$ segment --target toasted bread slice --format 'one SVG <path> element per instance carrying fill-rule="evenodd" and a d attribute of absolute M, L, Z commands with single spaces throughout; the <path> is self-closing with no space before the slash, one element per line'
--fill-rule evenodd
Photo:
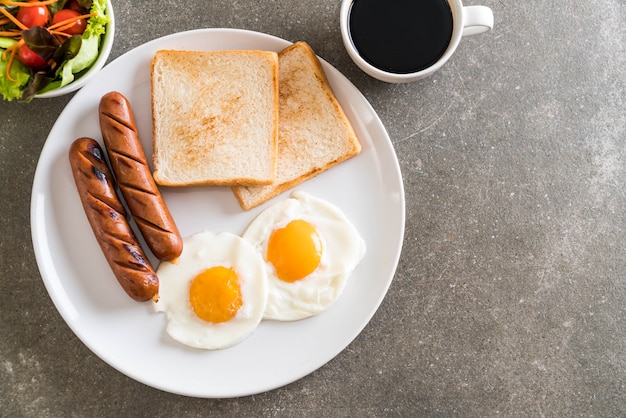
<path fill-rule="evenodd" d="M 159 50 L 154 56 L 151 65 L 152 108 L 153 114 L 153 174 L 157 184 L 169 186 L 208 185 L 230 186 L 237 185 L 269 185 L 275 180 L 278 112 L 278 61 L 276 52 L 249 50 L 205 51 Z"/>
<path fill-rule="evenodd" d="M 272 185 L 248 187 L 234 187 L 233 190 L 242 208 L 248 210 L 313 177 L 339 163 L 358 154 L 361 150 L 361 146 L 353 129 L 343 110 L 331 90 L 320 62 L 309 45 L 303 42 L 298 42 L 279 52 L 279 123 L 277 171 L 276 180 Z"/>

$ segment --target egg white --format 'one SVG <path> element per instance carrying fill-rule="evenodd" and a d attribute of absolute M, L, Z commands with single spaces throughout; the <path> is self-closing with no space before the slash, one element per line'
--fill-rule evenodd
<path fill-rule="evenodd" d="M 293 220 L 302 219 L 315 226 L 322 241 L 322 252 L 320 264 L 316 270 L 308 276 L 295 282 L 285 282 L 277 277 L 273 265 L 266 261 L 266 267 L 268 279 L 268 299 L 263 319 L 287 321 L 300 320 L 320 313 L 330 307 L 341 295 L 351 274 L 365 254 L 366 248 L 365 242 L 354 226 L 338 207 L 322 199 L 314 197 L 302 191 L 294 191 L 290 197 L 267 208 L 253 220 L 242 235 L 265 259 L 269 237 L 274 230 L 283 227 Z"/>
<path fill-rule="evenodd" d="M 159 299 L 154 305 L 156 312 L 165 312 L 167 316 L 167 332 L 174 340 L 192 347 L 207 349 L 221 349 L 237 344 L 253 333 L 262 319 L 266 305 L 268 288 L 266 271 L 263 259 L 255 249 L 239 236 L 225 232 L 217 234 L 207 231 L 184 238 L 183 251 L 176 263 L 162 262 L 156 272 L 160 282 Z M 241 289 L 242 305 L 235 317 L 224 323 L 211 323 L 203 320 L 195 314 L 189 300 L 189 288 L 194 277 L 204 270 L 216 266 L 221 266 L 234 269 L 239 279 Z"/>

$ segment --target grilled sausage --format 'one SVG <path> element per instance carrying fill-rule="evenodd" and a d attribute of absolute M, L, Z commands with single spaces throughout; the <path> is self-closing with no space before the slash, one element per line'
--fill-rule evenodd
<path fill-rule="evenodd" d="M 69 158 L 73 174 L 83 207 L 98 242 L 115 276 L 122 287 L 131 298 L 138 301 L 158 300 L 159 280 L 140 246 L 126 218 L 126 212 L 117 195 L 113 178 L 105 160 L 103 150 L 96 141 L 90 138 L 79 138 L 72 143 L 69 152 Z"/>
<path fill-rule="evenodd" d="M 99 120 L 104 142 L 109 158 L 110 163 L 123 196 L 146 242 L 156 257 L 162 260 L 172 261 L 176 260 L 182 251 L 183 243 L 182 238 L 151 173 L 137 130 L 131 106 L 127 99 L 119 92 L 110 92 L 102 97 L 99 106 Z"/>

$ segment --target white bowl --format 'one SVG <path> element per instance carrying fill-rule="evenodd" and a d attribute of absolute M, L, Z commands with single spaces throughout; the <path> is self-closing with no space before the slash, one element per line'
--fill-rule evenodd
<path fill-rule="evenodd" d="M 96 74 L 100 71 L 105 64 L 110 54 L 113 45 L 115 29 L 115 20 L 112 5 L 110 0 L 107 0 L 106 11 L 109 21 L 106 26 L 106 30 L 101 40 L 99 56 L 93 65 L 83 74 L 82 74 L 70 83 L 64 86 L 35 96 L 37 98 L 51 98 L 61 96 L 76 91 L 86 83 Z"/>

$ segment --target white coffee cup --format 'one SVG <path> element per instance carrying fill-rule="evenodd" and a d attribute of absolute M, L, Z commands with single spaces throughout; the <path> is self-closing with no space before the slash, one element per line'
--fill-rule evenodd
<path fill-rule="evenodd" d="M 397 72 L 380 68 L 374 65 L 364 58 L 355 45 L 350 28 L 351 10 L 352 4 L 361 0 L 342 0 L 340 12 L 340 27 L 344 45 L 349 55 L 356 65 L 366 73 L 375 78 L 390 83 L 402 83 L 416 81 L 432 74 L 443 66 L 454 53 L 462 37 L 488 32 L 493 28 L 494 20 L 492 10 L 485 6 L 463 6 L 462 0 L 447 0 L 452 16 L 452 31 L 450 39 L 443 53 L 436 61 L 425 68 L 407 72 Z M 376 34 L 377 27 L 371 27 L 372 34 Z M 390 5 L 394 0 L 386 0 Z M 431 0 L 412 0 L 424 2 Z"/>

